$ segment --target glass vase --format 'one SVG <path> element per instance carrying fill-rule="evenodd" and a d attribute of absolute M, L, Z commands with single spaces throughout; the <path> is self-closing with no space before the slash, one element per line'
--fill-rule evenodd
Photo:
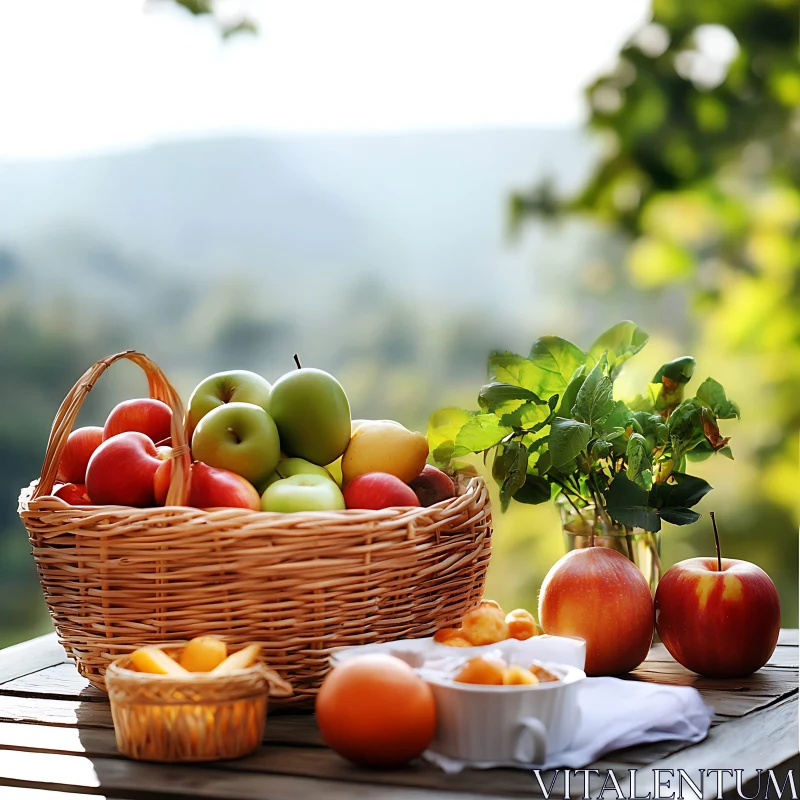
<path fill-rule="evenodd" d="M 661 574 L 661 533 L 647 531 L 641 528 L 626 527 L 614 521 L 591 505 L 581 508 L 580 512 L 561 497 L 558 503 L 560 509 L 565 547 L 567 552 L 588 547 L 592 545 L 592 528 L 594 528 L 594 544 L 616 550 L 631 560 L 643 572 L 653 594 Z"/>

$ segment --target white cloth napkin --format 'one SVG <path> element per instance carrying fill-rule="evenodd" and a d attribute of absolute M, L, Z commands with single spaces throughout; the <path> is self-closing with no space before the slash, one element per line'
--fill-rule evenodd
<path fill-rule="evenodd" d="M 513 767 L 527 769 L 582 768 L 611 751 L 630 746 L 664 740 L 676 740 L 694 743 L 705 738 L 714 714 L 713 708 L 704 703 L 699 693 L 691 687 L 671 686 L 613 678 L 586 678 L 581 684 L 579 694 L 580 721 L 571 745 L 560 752 L 548 753 L 543 764 L 512 762 L 506 763 L 464 762 L 429 750 L 424 753 L 425 758 L 451 774 L 466 768 Z"/>

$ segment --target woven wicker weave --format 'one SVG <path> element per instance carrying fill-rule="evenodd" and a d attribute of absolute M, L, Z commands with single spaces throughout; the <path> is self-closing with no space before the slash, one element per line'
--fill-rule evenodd
<path fill-rule="evenodd" d="M 232 509 L 205 511 L 179 505 L 188 497 L 189 463 L 181 400 L 158 367 L 141 353 L 128 352 L 106 358 L 87 371 L 66 397 L 54 421 L 40 479 L 21 493 L 19 512 L 27 528 L 44 595 L 61 641 L 83 676 L 102 689 L 106 665 L 143 644 L 180 643 L 202 634 L 223 634 L 231 644 L 260 641 L 265 662 L 293 684 L 295 695 L 282 703 L 309 705 L 327 669 L 327 648 L 424 636 L 457 620 L 480 600 L 490 556 L 491 516 L 487 487 L 479 477 L 460 481 L 458 497 L 426 508 L 281 514 Z M 173 408 L 173 440 L 177 453 L 167 507 L 147 509 L 114 506 L 72 507 L 51 495 L 60 456 L 86 394 L 109 365 L 125 357 L 146 371 L 151 396 L 166 402 Z"/>
<path fill-rule="evenodd" d="M 183 762 L 238 758 L 252 751 L 261 743 L 265 725 L 268 695 L 287 698 L 293 690 L 275 673 L 259 663 L 230 674 L 218 676 L 208 673 L 196 673 L 186 676 L 145 674 L 132 669 L 130 656 L 124 656 L 109 665 L 106 676 L 118 750 L 131 758 L 156 761 Z M 180 648 L 163 647 L 178 660 Z"/>

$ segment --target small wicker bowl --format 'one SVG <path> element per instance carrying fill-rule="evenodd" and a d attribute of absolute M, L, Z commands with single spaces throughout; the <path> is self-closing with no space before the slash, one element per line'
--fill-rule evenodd
<path fill-rule="evenodd" d="M 228 675 L 213 676 L 209 673 L 192 673 L 189 677 L 142 673 L 131 668 L 131 656 L 127 655 L 113 661 L 107 669 L 106 680 L 118 750 L 132 759 L 165 762 L 194 762 L 237 758 L 248 754 L 258 747 L 263 737 L 266 719 L 268 696 L 285 697 L 292 695 L 292 687 L 260 662 Z M 175 656 L 179 655 L 181 647 L 168 646 L 161 648 Z"/>

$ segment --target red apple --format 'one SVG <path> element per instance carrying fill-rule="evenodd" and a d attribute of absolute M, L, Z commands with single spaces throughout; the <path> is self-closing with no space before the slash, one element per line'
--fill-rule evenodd
<path fill-rule="evenodd" d="M 641 571 L 623 555 L 608 548 L 597 546 L 570 551 L 552 566 L 542 584 L 539 601 L 539 619 L 545 634 L 580 637 L 586 641 L 586 673 L 593 676 L 623 674 L 637 667 L 647 655 L 653 636 L 653 603 L 649 587 Z"/>
<path fill-rule="evenodd" d="M 103 435 L 105 441 L 113 436 L 123 432 L 133 431 L 145 434 L 155 443 L 170 437 L 172 412 L 168 405 L 158 400 L 147 398 L 141 398 L 125 401 L 117 405 L 110 413 L 105 423 Z"/>
<path fill-rule="evenodd" d="M 104 505 L 108 504 L 141 507 L 149 507 L 155 505 L 154 488 L 154 476 L 159 465 L 164 462 L 159 459 L 155 445 L 149 437 L 140 432 L 126 432 L 115 435 L 103 442 L 93 454 L 88 464 L 86 484 L 87 489 L 95 504 Z"/>
<path fill-rule="evenodd" d="M 660 638 L 672 656 L 686 668 L 702 675 L 716 678 L 741 677 L 751 674 L 766 664 L 775 649 L 780 629 L 780 607 L 778 594 L 772 581 L 766 572 L 753 563 L 735 559 L 711 557 L 699 557 L 682 561 L 669 568 L 659 582 L 655 597 L 656 624 Z"/>
<path fill-rule="evenodd" d="M 352 478 L 343 492 L 346 508 L 351 509 L 370 509 L 375 510 L 397 506 L 420 506 L 420 502 L 413 490 L 393 474 L 378 472 L 373 472 L 356 476 Z"/>
<path fill-rule="evenodd" d="M 55 487 L 53 494 L 61 499 L 68 504 L 77 506 L 88 505 L 93 505 L 87 491 L 85 484 L 65 483 Z"/>
<path fill-rule="evenodd" d="M 103 429 L 96 426 L 88 426 L 73 430 L 69 435 L 60 460 L 57 474 L 59 479 L 65 483 L 76 483 L 81 484 L 85 482 L 86 470 L 90 457 L 103 441 Z"/>
<path fill-rule="evenodd" d="M 427 507 L 455 496 L 455 488 L 452 479 L 442 471 L 431 465 L 427 464 L 419 475 L 408 483 L 417 496 L 421 506 Z"/>
<path fill-rule="evenodd" d="M 248 481 L 237 474 L 227 470 L 211 467 L 201 462 L 195 461 L 191 467 L 191 479 L 189 505 L 201 509 L 225 507 L 242 508 L 260 510 L 260 497 L 257 491 Z M 154 489 L 156 501 L 160 506 L 165 504 L 172 472 L 172 460 L 166 460 L 161 463 L 154 476 Z"/>

